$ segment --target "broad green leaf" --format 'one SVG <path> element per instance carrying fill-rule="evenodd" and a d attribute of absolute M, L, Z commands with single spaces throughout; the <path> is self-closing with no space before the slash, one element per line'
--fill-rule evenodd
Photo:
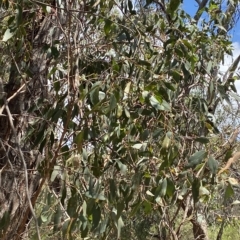
<path fill-rule="evenodd" d="M 122 217 L 119 217 L 117 221 L 117 235 L 118 239 L 120 239 L 121 231 L 121 230 L 124 226 L 124 221 L 123 223 Z"/>
<path fill-rule="evenodd" d="M 147 67 L 151 67 L 151 63 L 145 60 L 139 60 L 138 63 L 140 65 L 142 65 Z"/>
<path fill-rule="evenodd" d="M 62 211 L 60 206 L 58 203 L 57 208 L 57 209 L 55 213 L 54 214 L 54 230 L 52 231 L 56 232 L 60 230 L 60 226 L 62 215 Z"/>
<path fill-rule="evenodd" d="M 104 31 L 107 36 L 108 36 L 111 30 L 112 22 L 111 20 L 107 19 L 105 20 Z"/>
<path fill-rule="evenodd" d="M 173 15 L 173 14 L 178 8 L 181 2 L 181 0 L 170 0 L 169 6 L 168 9 L 167 9 L 170 14 Z"/>
<path fill-rule="evenodd" d="M 127 118 L 130 118 L 131 117 L 130 113 L 126 107 L 124 107 L 124 112 Z"/>
<path fill-rule="evenodd" d="M 108 223 L 108 218 L 107 218 L 103 220 L 102 220 L 99 227 L 99 231 L 97 231 L 101 234 L 105 233 Z"/>
<path fill-rule="evenodd" d="M 62 189 L 61 203 L 63 206 L 65 201 L 65 200 L 67 196 L 67 193 L 65 184 L 63 184 Z"/>
<path fill-rule="evenodd" d="M 45 211 L 44 210 L 41 214 L 41 221 L 44 223 L 48 221 L 50 216 L 49 217 L 49 212 Z"/>
<path fill-rule="evenodd" d="M 233 205 L 239 205 L 240 203 L 240 201 L 239 200 L 235 200 L 232 204 Z"/>
<path fill-rule="evenodd" d="M 111 110 L 115 109 L 117 105 L 117 101 L 115 96 L 113 93 L 110 98 L 110 110 Z"/>
<path fill-rule="evenodd" d="M 0 221 L 0 230 L 3 230 L 7 228 L 10 223 L 10 213 L 8 212 L 4 212 L 2 217 Z"/>
<path fill-rule="evenodd" d="M 201 186 L 199 189 L 199 196 L 209 195 L 210 193 L 205 187 Z"/>
<path fill-rule="evenodd" d="M 234 191 L 231 184 L 230 183 L 228 184 L 227 185 L 225 189 L 224 197 L 224 201 L 226 204 L 226 201 L 234 195 Z"/>
<path fill-rule="evenodd" d="M 168 138 L 170 137 L 166 134 L 162 144 L 162 147 L 167 149 L 168 148 L 169 148 L 171 142 L 171 138 Z"/>
<path fill-rule="evenodd" d="M 118 166 L 122 174 L 126 174 L 128 170 L 128 169 L 127 165 L 123 164 L 121 161 L 117 161 Z"/>
<path fill-rule="evenodd" d="M 148 190 L 146 192 L 147 195 L 155 197 L 153 196 L 155 195 Z"/>
<path fill-rule="evenodd" d="M 150 104 L 157 110 L 164 110 L 164 108 L 156 98 L 157 97 L 152 96 L 148 99 L 150 100 Z"/>
<path fill-rule="evenodd" d="M 171 111 L 171 107 L 170 107 L 169 103 L 164 100 L 163 100 L 161 104 L 165 111 Z"/>
<path fill-rule="evenodd" d="M 77 135 L 74 140 L 77 145 L 78 149 L 78 151 L 81 151 L 82 150 L 82 146 L 84 139 L 84 130 L 82 131 L 80 131 Z"/>
<path fill-rule="evenodd" d="M 110 201 L 115 201 L 115 200 L 117 196 L 117 192 L 116 194 L 117 189 L 116 184 L 114 180 L 115 179 L 110 179 L 109 181 L 110 189 L 109 193 L 110 199 Z"/>
<path fill-rule="evenodd" d="M 16 16 L 16 23 L 18 27 L 21 23 L 22 25 L 22 8 L 18 3 L 17 7 Z"/>
<path fill-rule="evenodd" d="M 117 217 L 116 215 L 117 219 L 119 219 L 121 215 L 123 210 L 124 210 L 125 204 L 124 206 L 124 201 L 120 201 L 122 202 L 118 202 L 117 205 Z"/>
<path fill-rule="evenodd" d="M 7 29 L 4 34 L 3 37 L 2 41 L 6 42 L 7 41 L 13 37 L 15 33 L 16 32 L 11 29 Z"/>
<path fill-rule="evenodd" d="M 197 203 L 199 198 L 199 192 L 200 184 L 200 180 L 198 178 L 194 178 L 192 185 L 192 192 L 194 203 Z"/>
<path fill-rule="evenodd" d="M 218 167 L 218 162 L 219 161 L 215 160 L 211 155 L 208 160 L 208 165 L 211 172 L 211 173 L 215 175 L 217 173 Z"/>
<path fill-rule="evenodd" d="M 194 168 L 199 164 L 201 163 L 203 159 L 207 156 L 207 152 L 204 151 L 206 150 L 201 150 L 195 153 L 189 158 L 188 163 L 186 166 L 188 168 Z"/>
<path fill-rule="evenodd" d="M 206 137 L 199 137 L 194 140 L 196 141 L 204 144 L 209 143 L 209 139 Z"/>
<path fill-rule="evenodd" d="M 225 32 L 227 32 L 227 31 L 223 26 L 219 24 L 216 24 L 214 25 Z"/>
<path fill-rule="evenodd" d="M 174 183 L 171 179 L 167 178 L 167 186 L 166 195 L 169 197 L 173 197 L 173 196 L 175 192 L 175 187 Z"/>
<path fill-rule="evenodd" d="M 76 217 L 76 213 L 78 212 L 76 212 L 78 205 L 78 198 L 77 194 L 74 194 L 73 197 L 72 195 L 68 201 L 67 210 L 68 215 L 73 218 L 74 217 Z"/>
<path fill-rule="evenodd" d="M 54 170 L 52 171 L 51 178 L 50 179 L 52 183 L 55 179 L 57 175 L 61 173 L 61 167 L 57 165 L 55 167 L 54 165 Z"/>
<path fill-rule="evenodd" d="M 90 94 L 90 99 L 93 105 L 96 105 L 99 101 L 99 84 L 101 83 L 95 83 L 92 87 L 89 94 Z"/>
<path fill-rule="evenodd" d="M 99 206 L 97 205 L 99 204 L 95 204 L 92 210 L 93 224 L 92 228 L 94 229 L 97 228 L 98 224 L 99 225 L 101 218 L 101 210 Z"/>
<path fill-rule="evenodd" d="M 138 144 L 134 144 L 132 147 L 132 148 L 140 150 L 142 148 L 143 144 L 141 143 L 136 143 Z"/>
<path fill-rule="evenodd" d="M 229 176 L 228 181 L 232 186 L 236 186 L 240 184 L 239 183 L 237 179 L 236 178 L 232 178 L 230 177 Z"/>
<path fill-rule="evenodd" d="M 143 211 L 144 209 L 145 214 L 148 214 L 152 212 L 152 204 L 148 201 L 145 200 L 142 205 L 143 207 Z"/>
<path fill-rule="evenodd" d="M 128 7 L 130 11 L 130 13 L 133 9 L 133 5 L 131 0 L 128 0 Z"/>
<path fill-rule="evenodd" d="M 166 178 L 164 178 L 161 183 L 161 189 L 159 195 L 159 196 L 163 196 L 162 197 L 166 195 L 167 189 L 167 187 L 168 183 Z"/>

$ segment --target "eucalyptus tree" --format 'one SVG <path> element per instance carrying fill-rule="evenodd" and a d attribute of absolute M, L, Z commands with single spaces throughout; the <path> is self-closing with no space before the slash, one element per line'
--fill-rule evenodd
<path fill-rule="evenodd" d="M 128 228 L 123 226 L 137 216 L 154 215 L 158 218 L 152 221 L 146 236 L 151 238 L 151 231 L 161 239 L 180 239 L 183 225 L 187 222 L 192 223 L 194 239 L 207 239 L 207 226 L 202 217 L 200 203 L 209 204 L 213 187 L 222 176 L 218 172 L 218 160 L 232 149 L 233 137 L 221 148 L 213 148 L 212 137 L 220 134 L 217 125 L 209 117 L 209 113 L 213 115 L 219 105 L 225 100 L 230 104 L 229 96 L 239 99 L 233 82 L 237 79 L 235 75 L 240 57 L 237 58 L 224 76 L 218 74 L 218 68 L 225 55 L 232 53 L 231 40 L 228 33 L 234 25 L 239 1 L 226 1 L 226 10 L 222 9 L 222 1 L 196 1 L 199 6 L 194 19 L 182 10 L 180 0 L 135 2 L 122 0 L 51 1 L 19 0 L 15 2 L 6 0 L 1 2 L 1 64 L 6 67 L 1 69 L 0 152 L 1 176 L 0 203 L 1 239 L 46 238 L 74 239 L 78 237 L 95 239 L 120 238 L 121 231 Z M 225 202 L 233 193 L 230 181 L 225 178 Z M 130 229 L 125 237 L 133 236 Z M 232 136 L 238 135 L 237 129 Z M 202 13 L 206 16 L 201 20 Z"/>

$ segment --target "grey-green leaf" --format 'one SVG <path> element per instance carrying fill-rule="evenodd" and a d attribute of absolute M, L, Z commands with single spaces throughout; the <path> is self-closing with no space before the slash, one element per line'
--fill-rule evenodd
<path fill-rule="evenodd" d="M 216 174 L 218 169 L 218 162 L 219 161 L 215 160 L 211 155 L 208 160 L 208 165 L 210 170 L 212 174 Z"/>
<path fill-rule="evenodd" d="M 202 162 L 202 160 L 206 157 L 207 153 L 207 152 L 204 151 L 206 150 L 201 150 L 195 153 L 189 158 L 188 163 L 186 167 L 189 168 L 193 168 L 195 167 Z"/>

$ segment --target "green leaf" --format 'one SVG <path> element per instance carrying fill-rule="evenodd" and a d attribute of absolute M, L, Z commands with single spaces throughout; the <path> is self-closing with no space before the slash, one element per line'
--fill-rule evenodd
<path fill-rule="evenodd" d="M 6 42 L 7 41 L 13 37 L 15 33 L 16 32 L 11 29 L 7 29 L 4 34 L 3 37 L 2 41 Z"/>
<path fill-rule="evenodd" d="M 117 105 L 117 101 L 115 96 L 113 93 L 110 98 L 110 110 L 111 110 L 115 109 Z"/>
<path fill-rule="evenodd" d="M 169 148 L 171 142 L 171 138 L 168 138 L 170 137 L 166 134 L 162 144 L 162 148 L 166 148 L 165 149 Z"/>
<path fill-rule="evenodd" d="M 154 194 L 152 193 L 148 190 L 146 192 L 147 195 L 154 197 Z"/>
<path fill-rule="evenodd" d="M 218 167 L 218 162 L 219 161 L 215 160 L 211 155 L 208 160 L 208 165 L 211 172 L 211 173 L 215 175 L 217 173 Z"/>
<path fill-rule="evenodd" d="M 92 104 L 95 105 L 99 102 L 99 87 L 100 83 L 98 82 L 94 84 L 91 89 L 89 95 L 90 93 L 90 99 Z"/>
<path fill-rule="evenodd" d="M 18 3 L 17 7 L 16 16 L 16 23 L 18 27 L 22 22 L 22 8 Z"/>
<path fill-rule="evenodd" d="M 228 183 L 225 189 L 224 198 L 224 200 L 225 204 L 227 200 L 234 195 L 234 191 L 231 184 L 229 183 Z"/>
<path fill-rule="evenodd" d="M 51 49 L 51 54 L 55 60 L 56 59 L 59 57 L 60 53 L 56 47 L 54 46 L 52 46 Z"/>
<path fill-rule="evenodd" d="M 117 220 L 117 233 L 118 239 L 120 239 L 121 231 L 122 227 L 124 227 L 124 223 L 122 219 L 122 217 L 118 217 L 120 218 Z"/>
<path fill-rule="evenodd" d="M 124 209 L 124 201 L 120 201 L 122 202 L 118 202 L 117 205 L 117 219 L 119 219 L 120 215 L 121 217 L 122 212 Z"/>
<path fill-rule="evenodd" d="M 49 217 L 49 213 L 47 211 L 43 211 L 41 214 L 41 221 L 44 223 L 48 221 Z"/>
<path fill-rule="evenodd" d="M 194 168 L 199 164 L 201 163 L 203 159 L 207 156 L 207 152 L 204 151 L 206 150 L 201 150 L 195 153 L 189 158 L 188 163 L 186 166 L 188 168 Z"/>
<path fill-rule="evenodd" d="M 167 187 L 166 194 L 168 197 L 172 197 L 174 195 L 175 191 L 175 186 L 173 182 L 173 181 L 168 178 L 167 181 Z"/>
<path fill-rule="evenodd" d="M 99 233 L 101 234 L 105 233 L 108 223 L 108 218 L 107 218 L 103 220 L 102 220 L 99 227 Z"/>
<path fill-rule="evenodd" d="M 65 184 L 64 184 L 62 188 L 62 194 L 61 199 L 61 203 L 64 207 L 64 203 L 67 195 L 67 192 Z"/>
<path fill-rule="evenodd" d="M 166 178 L 164 178 L 161 183 L 161 189 L 159 195 L 160 196 L 162 197 L 166 195 L 167 189 L 167 183 L 168 183 Z"/>
<path fill-rule="evenodd" d="M 52 183 L 55 179 L 57 175 L 61 173 L 61 167 L 57 165 L 55 165 L 54 168 L 53 172 L 52 170 L 51 178 L 50 179 Z"/>
<path fill-rule="evenodd" d="M 209 139 L 205 137 L 199 137 L 194 140 L 197 142 L 199 142 L 204 144 L 209 143 Z"/>
<path fill-rule="evenodd" d="M 109 198 L 110 202 L 112 202 L 116 199 L 117 195 L 116 193 L 117 189 L 114 179 L 110 179 L 109 181 L 110 189 L 109 194 Z"/>
<path fill-rule="evenodd" d="M 240 201 L 239 200 L 235 200 L 232 204 L 233 205 L 240 205 Z"/>
<path fill-rule="evenodd" d="M 148 67 L 151 67 L 151 63 L 147 61 L 143 60 L 138 60 L 138 64 L 141 65 Z"/>
<path fill-rule="evenodd" d="M 74 194 L 74 195 L 70 197 L 69 202 L 68 200 L 67 211 L 68 215 L 72 218 L 76 217 L 77 211 L 76 213 L 78 206 L 78 199 L 77 194 Z"/>
<path fill-rule="evenodd" d="M 142 205 L 145 213 L 148 214 L 152 211 L 152 204 L 148 201 L 145 200 Z"/>
<path fill-rule="evenodd" d="M 225 32 L 227 32 L 227 31 L 222 25 L 216 24 L 214 25 Z"/>
<path fill-rule="evenodd" d="M 134 144 L 132 147 L 132 148 L 140 150 L 142 148 L 143 144 L 141 143 L 136 143 L 138 144 Z"/>
<path fill-rule="evenodd" d="M 108 36 L 111 30 L 112 21 L 108 19 L 105 20 L 104 31 L 107 36 Z"/>
<path fill-rule="evenodd" d="M 202 185 L 199 189 L 199 196 L 210 195 L 209 189 L 208 191 L 205 187 L 203 187 Z"/>
<path fill-rule="evenodd" d="M 148 99 L 150 100 L 150 104 L 157 110 L 164 110 L 163 106 L 162 106 L 158 100 L 153 96 L 152 96 Z"/>
<path fill-rule="evenodd" d="M 122 174 L 126 174 L 128 170 L 127 166 L 120 161 L 118 159 L 117 163 L 120 170 Z"/>
<path fill-rule="evenodd" d="M 93 225 L 92 227 L 93 231 L 99 224 L 101 219 L 101 210 L 99 206 L 97 205 L 99 204 L 95 204 L 92 210 Z"/>
<path fill-rule="evenodd" d="M 199 198 L 199 192 L 200 184 L 200 180 L 197 178 L 196 177 L 193 181 L 192 186 L 192 192 L 194 203 L 197 203 Z"/>
<path fill-rule="evenodd" d="M 54 214 L 54 230 L 52 231 L 57 232 L 60 230 L 60 226 L 62 215 L 62 211 L 60 206 L 58 203 L 57 208 L 57 210 Z"/>
<path fill-rule="evenodd" d="M 74 141 L 77 145 L 78 151 L 81 151 L 82 150 L 82 146 L 84 139 L 84 130 L 83 130 L 79 132 L 75 138 Z"/>
<path fill-rule="evenodd" d="M 0 221 L 0 230 L 4 230 L 5 229 L 9 226 L 10 220 L 10 213 L 8 212 L 4 212 L 4 213 Z"/>
<path fill-rule="evenodd" d="M 128 0 L 128 7 L 130 11 L 131 13 L 133 9 L 133 5 L 131 0 Z"/>
<path fill-rule="evenodd" d="M 127 118 L 130 118 L 131 117 L 130 113 L 126 107 L 124 108 L 124 112 Z"/>
<path fill-rule="evenodd" d="M 173 15 L 173 14 L 178 8 L 181 2 L 181 0 L 170 0 L 169 6 L 168 9 L 167 9 L 170 14 Z"/>

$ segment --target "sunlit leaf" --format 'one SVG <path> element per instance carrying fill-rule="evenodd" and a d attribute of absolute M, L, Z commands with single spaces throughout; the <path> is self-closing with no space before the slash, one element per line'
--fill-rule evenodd
<path fill-rule="evenodd" d="M 7 29 L 4 34 L 3 37 L 2 41 L 6 42 L 7 41 L 13 37 L 15 33 L 16 32 L 11 29 Z"/>

